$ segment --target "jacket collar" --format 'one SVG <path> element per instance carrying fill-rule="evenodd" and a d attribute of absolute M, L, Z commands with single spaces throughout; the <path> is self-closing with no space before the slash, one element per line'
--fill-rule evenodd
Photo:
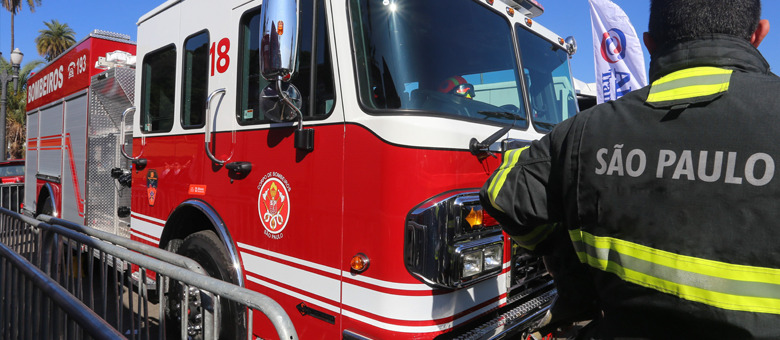
<path fill-rule="evenodd" d="M 769 73 L 769 65 L 760 52 L 747 41 L 733 36 L 717 34 L 708 37 L 682 42 L 661 50 L 652 56 L 649 73 L 651 83 L 669 73 L 688 68 L 703 66 L 711 66 L 739 70 L 748 72 Z"/>

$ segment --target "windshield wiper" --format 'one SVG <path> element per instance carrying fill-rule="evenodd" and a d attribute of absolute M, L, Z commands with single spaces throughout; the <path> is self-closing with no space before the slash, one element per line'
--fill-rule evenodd
<path fill-rule="evenodd" d="M 538 125 L 548 129 L 551 130 L 555 127 L 556 124 L 543 122 L 534 121 L 533 123 L 536 125 Z"/>
<path fill-rule="evenodd" d="M 481 159 L 485 157 L 490 156 L 497 158 L 489 149 L 489 147 L 503 136 L 507 134 L 514 125 L 517 120 L 526 120 L 526 117 L 503 111 L 478 111 L 478 113 L 483 114 L 487 116 L 499 118 L 506 118 L 513 119 L 513 123 L 500 129 L 500 130 L 491 135 L 480 143 L 476 138 L 472 138 L 469 143 L 469 149 L 472 154 L 479 157 Z"/>
<path fill-rule="evenodd" d="M 523 115 L 519 115 L 514 113 L 503 111 L 478 111 L 478 113 L 491 117 L 498 118 L 506 118 L 518 120 L 526 120 L 526 117 Z"/>

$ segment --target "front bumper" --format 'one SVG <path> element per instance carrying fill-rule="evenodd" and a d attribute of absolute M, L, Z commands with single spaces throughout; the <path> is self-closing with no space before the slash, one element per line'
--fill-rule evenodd
<path fill-rule="evenodd" d="M 506 339 L 520 334 L 524 337 L 533 330 L 549 309 L 558 292 L 553 288 L 552 280 L 549 283 L 534 293 L 526 296 L 510 298 L 506 307 L 495 312 L 491 318 L 487 319 L 482 319 L 478 321 L 478 326 L 472 328 L 467 326 L 465 331 L 449 334 L 445 336 L 448 339 L 465 340 L 489 340 Z"/>

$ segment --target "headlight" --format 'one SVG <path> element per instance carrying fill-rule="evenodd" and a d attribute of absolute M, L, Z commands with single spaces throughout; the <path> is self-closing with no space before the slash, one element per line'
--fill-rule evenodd
<path fill-rule="evenodd" d="M 485 248 L 483 252 L 483 267 L 486 271 L 495 269 L 501 267 L 503 262 L 503 243 L 490 246 Z"/>
<path fill-rule="evenodd" d="M 469 277 L 474 276 L 482 272 L 483 264 L 483 254 L 481 250 L 476 250 L 463 254 L 462 257 L 463 266 L 462 275 L 464 277 Z"/>
<path fill-rule="evenodd" d="M 461 272 L 461 282 L 470 281 L 477 277 L 482 276 L 485 274 L 498 272 L 502 266 L 503 260 L 503 242 L 499 241 L 495 238 L 491 237 L 481 241 L 471 242 L 464 245 L 472 248 L 464 251 L 455 251 L 460 254 Z"/>
<path fill-rule="evenodd" d="M 496 275 L 501 271 L 504 260 L 504 240 L 500 225 L 482 209 L 476 190 L 446 193 L 428 200 L 411 211 L 407 219 L 404 250 L 405 264 L 409 272 L 427 284 L 438 287 L 453 288 L 463 287 Z"/>

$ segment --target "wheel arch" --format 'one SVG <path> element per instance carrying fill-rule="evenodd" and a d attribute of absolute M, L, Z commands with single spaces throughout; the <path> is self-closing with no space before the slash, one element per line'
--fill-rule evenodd
<path fill-rule="evenodd" d="M 56 203 L 55 195 L 59 193 L 58 189 L 51 185 L 51 183 L 45 182 L 42 186 L 38 193 L 36 201 L 36 205 L 35 214 L 40 214 L 45 204 L 46 200 L 50 201 L 53 211 L 53 216 L 58 218 L 59 214 L 59 210 Z"/>
<path fill-rule="evenodd" d="M 205 230 L 211 230 L 219 237 L 228 252 L 232 263 L 235 276 L 238 282 L 233 282 L 241 287 L 245 287 L 245 281 L 239 255 L 238 250 L 226 225 L 215 209 L 205 202 L 199 200 L 191 199 L 182 203 L 172 212 L 167 221 L 160 239 L 159 247 L 164 249 L 172 239 L 183 239 L 187 236 Z"/>

